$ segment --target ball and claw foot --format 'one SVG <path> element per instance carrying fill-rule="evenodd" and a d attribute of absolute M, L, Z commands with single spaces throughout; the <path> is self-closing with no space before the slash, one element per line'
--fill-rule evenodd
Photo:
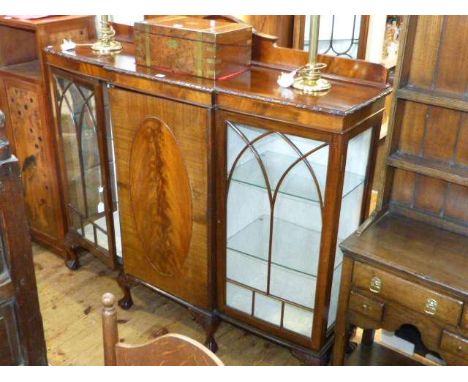
<path fill-rule="evenodd" d="M 134 303 L 131 296 L 130 288 L 131 282 L 123 271 L 121 271 L 117 278 L 117 282 L 119 286 L 123 292 L 124 296 L 118 301 L 118 305 L 123 309 L 126 310 L 130 309 L 133 305 Z"/>
<path fill-rule="evenodd" d="M 131 297 L 132 296 L 125 296 L 118 301 L 118 305 L 123 309 L 125 310 L 129 310 L 133 305 L 134 303 Z"/>
<path fill-rule="evenodd" d="M 205 342 L 205 345 L 208 349 L 214 353 L 216 353 L 218 350 L 218 345 L 214 337 L 215 336 L 209 336 Z"/>
<path fill-rule="evenodd" d="M 74 271 L 80 268 L 79 258 L 77 252 L 77 248 L 72 248 L 67 251 L 67 259 L 65 262 L 66 267 L 71 270 Z"/>

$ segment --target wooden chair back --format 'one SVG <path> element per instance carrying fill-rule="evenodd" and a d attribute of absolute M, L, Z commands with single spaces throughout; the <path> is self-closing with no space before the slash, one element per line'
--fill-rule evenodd
<path fill-rule="evenodd" d="M 114 295 L 110 293 L 105 293 L 102 298 L 103 309 L 102 314 L 104 351 L 104 362 L 106 366 L 223 366 L 222 362 L 215 354 L 198 342 L 188 337 L 178 334 L 165 334 L 143 345 L 132 345 L 121 343 L 119 341 L 117 322 L 117 315 Z"/>

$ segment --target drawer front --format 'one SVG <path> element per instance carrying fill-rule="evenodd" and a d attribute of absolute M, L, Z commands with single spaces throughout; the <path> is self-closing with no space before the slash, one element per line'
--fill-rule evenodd
<path fill-rule="evenodd" d="M 468 357 L 468 339 L 450 332 L 444 331 L 442 336 L 441 343 L 440 347 L 442 351 L 445 351 L 463 358 Z"/>
<path fill-rule="evenodd" d="M 353 284 L 360 289 L 368 290 L 384 299 L 392 300 L 419 313 L 427 315 L 448 323 L 454 326 L 458 325 L 462 311 L 463 303 L 446 295 L 441 294 L 430 289 L 404 279 L 387 272 L 372 267 L 368 265 L 356 262 L 353 278 Z"/>
<path fill-rule="evenodd" d="M 350 299 L 349 304 L 350 309 L 355 312 L 363 315 L 374 321 L 381 321 L 383 315 L 384 303 L 367 297 L 355 291 L 351 291 Z"/>

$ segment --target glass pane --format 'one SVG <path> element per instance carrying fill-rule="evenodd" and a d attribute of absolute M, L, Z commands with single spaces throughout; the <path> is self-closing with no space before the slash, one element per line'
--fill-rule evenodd
<path fill-rule="evenodd" d="M 284 319 L 283 326 L 287 329 L 298 333 L 308 337 L 311 335 L 312 331 L 313 317 L 313 313 L 297 307 L 290 305 L 286 304 L 284 312 Z"/>
<path fill-rule="evenodd" d="M 280 326 L 287 319 L 288 329 L 310 337 L 312 330 L 312 322 L 322 225 L 322 213 L 327 173 L 329 147 L 327 143 L 229 122 L 228 127 L 227 157 L 228 185 L 227 208 L 227 279 L 264 293 L 255 293 L 254 317 Z M 226 294 L 227 305 L 234 306 L 232 294 Z M 305 322 L 294 324 L 295 311 Z M 282 307 L 289 306 L 287 318 Z M 294 307 L 287 302 L 299 305 Z"/>
<path fill-rule="evenodd" d="M 252 311 L 252 297 L 253 293 L 249 290 L 228 282 L 226 285 L 226 295 L 229 302 L 229 306 L 233 308 L 246 313 L 250 315 Z"/>
<path fill-rule="evenodd" d="M 342 56 L 350 58 L 357 58 L 360 35 L 361 15 L 320 15 L 320 22 L 318 54 L 325 54 L 335 56 Z M 310 22 L 310 16 L 306 16 L 304 32 L 304 50 L 309 50 L 310 44 L 309 38 Z"/>
<path fill-rule="evenodd" d="M 115 242 L 116 255 L 121 258 L 122 256 L 122 245 L 119 212 L 119 204 L 117 188 L 117 176 L 114 145 L 114 139 L 109 104 L 109 95 L 107 89 L 104 92 L 104 101 L 106 117 L 106 134 L 107 140 L 108 160 L 108 164 L 110 175 L 112 202 L 112 208 L 113 214 L 112 214 L 114 226 Z"/>
<path fill-rule="evenodd" d="M 255 296 L 255 305 L 254 316 L 262 320 L 279 326 L 281 322 L 281 302 L 275 299 L 256 293 Z"/>
<path fill-rule="evenodd" d="M 95 97 L 92 89 L 77 85 L 62 77 L 55 76 L 57 88 L 61 134 L 64 147 L 63 151 L 67 177 L 68 209 L 72 227 L 81 235 L 91 242 L 108 250 L 107 227 L 104 208 L 104 187 L 102 183 L 101 164 L 98 145 L 97 132 Z"/>
<path fill-rule="evenodd" d="M 344 180 L 345 184 L 353 183 L 353 187 L 344 188 L 339 224 L 337 245 L 335 259 L 335 269 L 332 284 L 332 288 L 328 321 L 328 328 L 335 323 L 337 310 L 343 253 L 339 248 L 339 243 L 355 231 L 360 225 L 361 212 L 364 190 L 364 185 L 368 162 L 372 132 L 372 129 L 368 129 L 355 137 L 349 141 L 346 161 L 345 176 Z"/>

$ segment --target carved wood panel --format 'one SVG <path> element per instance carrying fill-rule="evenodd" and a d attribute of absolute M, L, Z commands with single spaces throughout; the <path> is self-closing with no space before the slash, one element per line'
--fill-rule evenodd
<path fill-rule="evenodd" d="M 210 303 L 208 283 L 209 250 L 208 241 L 208 139 L 209 111 L 203 108 L 114 88 L 110 90 L 110 100 L 116 159 L 124 265 L 125 272 L 192 304 L 207 308 Z"/>
<path fill-rule="evenodd" d="M 19 81 L 5 81 L 6 92 L 11 124 L 10 128 L 15 141 L 15 148 L 16 154 L 19 159 L 25 195 L 27 215 L 32 227 L 52 237 L 57 237 L 58 233 L 57 210 L 57 203 L 53 191 L 55 185 L 51 175 L 55 173 L 52 163 L 51 156 L 48 150 L 48 136 L 44 122 L 44 109 L 42 104 L 41 91 L 40 87 L 33 86 Z"/>

